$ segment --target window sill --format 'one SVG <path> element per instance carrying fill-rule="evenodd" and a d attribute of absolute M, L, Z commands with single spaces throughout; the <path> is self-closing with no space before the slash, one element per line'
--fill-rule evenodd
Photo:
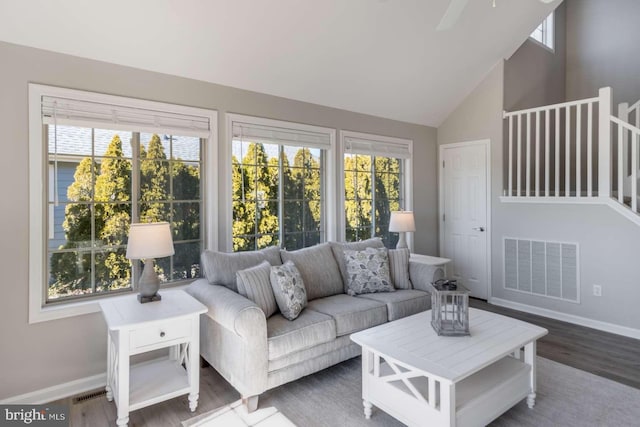
<path fill-rule="evenodd" d="M 74 301 L 66 303 L 52 304 L 48 306 L 31 308 L 29 311 L 29 324 L 33 324 L 43 322 L 71 317 L 100 312 L 99 302 L 107 299 L 125 295 L 131 295 L 136 292 L 133 291 L 129 293 L 119 293 L 112 295 L 108 295 L 98 298 L 94 298 L 84 301 Z M 165 289 L 185 289 L 192 281 L 183 281 L 175 284 L 165 286 L 160 289 L 160 293 Z"/>

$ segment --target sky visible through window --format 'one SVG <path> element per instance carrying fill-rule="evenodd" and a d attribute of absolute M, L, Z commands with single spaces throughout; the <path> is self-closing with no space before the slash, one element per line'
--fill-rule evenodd
<path fill-rule="evenodd" d="M 531 38 L 544 45 L 550 49 L 554 51 L 554 12 L 550 13 L 538 27 L 531 33 L 530 38 Z"/>

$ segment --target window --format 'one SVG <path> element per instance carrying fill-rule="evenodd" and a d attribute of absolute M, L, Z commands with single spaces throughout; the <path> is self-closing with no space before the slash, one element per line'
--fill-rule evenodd
<path fill-rule="evenodd" d="M 409 174 L 412 146 L 412 141 L 351 132 L 342 132 L 344 185 L 344 232 L 346 241 L 357 241 L 376 236 L 381 237 L 386 247 L 395 247 L 399 234 L 389 232 L 390 212 L 410 208 Z"/>
<path fill-rule="evenodd" d="M 157 269 L 162 283 L 173 283 L 199 277 L 199 255 L 211 238 L 206 235 L 209 225 L 203 220 L 209 208 L 203 197 L 207 181 L 205 160 L 211 159 L 207 145 L 215 128 L 215 112 L 30 84 L 31 157 L 32 175 L 31 194 L 31 230 L 37 233 L 30 246 L 31 280 L 31 322 L 52 318 L 45 309 L 115 293 L 131 291 L 132 284 L 141 272 L 141 262 L 128 260 L 125 256 L 129 226 L 132 222 L 170 222 L 175 251 L 173 256 L 157 260 Z M 81 312 L 93 310 L 85 307 Z"/>
<path fill-rule="evenodd" d="M 533 32 L 530 37 L 553 51 L 554 49 L 554 11 L 545 18 L 545 19 Z"/>
<path fill-rule="evenodd" d="M 327 195 L 331 192 L 327 187 L 330 154 L 334 138 L 334 130 L 317 127 L 237 115 L 229 115 L 229 126 L 232 130 L 231 141 L 231 189 L 232 221 L 231 234 L 233 251 L 249 251 L 275 245 L 291 250 L 311 246 L 327 240 L 328 214 Z"/>

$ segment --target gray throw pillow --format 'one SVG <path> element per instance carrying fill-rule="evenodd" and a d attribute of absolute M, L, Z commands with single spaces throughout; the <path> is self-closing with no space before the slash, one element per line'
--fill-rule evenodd
<path fill-rule="evenodd" d="M 300 313 L 307 304 L 307 296 L 302 277 L 300 273 L 292 261 L 288 261 L 280 266 L 272 266 L 270 270 L 270 281 L 277 304 L 283 317 L 289 320 L 294 320 Z"/>
<path fill-rule="evenodd" d="M 282 264 L 279 247 L 275 246 L 256 251 L 252 251 L 231 253 L 226 253 L 208 250 L 204 251 L 201 256 L 201 264 L 204 275 L 211 285 L 222 285 L 237 292 L 236 275 L 237 271 L 255 266 L 266 260 L 272 265 L 278 265 Z"/>
<path fill-rule="evenodd" d="M 366 240 L 354 242 L 330 242 L 333 253 L 338 265 L 342 279 L 344 292 L 348 292 L 348 284 L 349 280 L 347 270 L 344 254 L 344 250 L 363 250 L 369 247 L 378 248 L 383 248 L 384 245 L 380 237 L 375 237 Z"/>
<path fill-rule="evenodd" d="M 243 270 L 237 271 L 237 279 L 238 293 L 256 303 L 263 311 L 267 318 L 277 312 L 278 308 L 270 281 L 270 276 L 271 266 L 268 261 L 264 261 L 257 266 Z"/>
<path fill-rule="evenodd" d="M 388 251 L 391 282 L 396 289 L 412 289 L 412 285 L 409 274 L 409 263 L 410 251 L 406 248 L 401 249 L 391 249 Z"/>
<path fill-rule="evenodd" d="M 357 295 L 369 293 L 386 292 L 390 292 L 395 291 L 390 279 L 388 253 L 386 248 L 367 248 L 361 251 L 349 250 L 344 250 L 345 258 L 349 280 L 347 293 L 350 295 Z"/>

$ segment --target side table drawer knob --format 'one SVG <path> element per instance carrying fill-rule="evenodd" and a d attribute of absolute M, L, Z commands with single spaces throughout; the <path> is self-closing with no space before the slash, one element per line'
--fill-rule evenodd
<path fill-rule="evenodd" d="M 160 337 L 164 337 L 165 336 L 165 332 L 163 331 L 161 332 L 160 333 Z"/>

